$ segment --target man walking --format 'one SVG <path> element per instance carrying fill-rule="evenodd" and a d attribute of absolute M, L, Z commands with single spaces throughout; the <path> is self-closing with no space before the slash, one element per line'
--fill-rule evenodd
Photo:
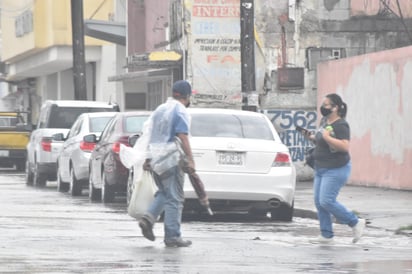
<path fill-rule="evenodd" d="M 159 106 L 150 117 L 151 121 L 150 138 L 147 155 L 143 168 L 145 170 L 152 170 L 155 181 L 159 188 L 151 205 L 139 222 L 139 225 L 145 238 L 154 241 L 153 226 L 164 210 L 164 242 L 167 247 L 185 247 L 190 246 L 192 242 L 181 237 L 181 221 L 184 199 L 183 185 L 184 181 L 184 171 L 189 173 L 195 170 L 195 166 L 188 137 L 190 121 L 190 117 L 186 109 L 190 104 L 190 98 L 192 91 L 191 85 L 187 81 L 181 80 L 174 83 L 172 89 L 172 98 L 168 98 L 167 102 Z M 176 138 L 178 138 L 180 142 L 186 158 L 186 163 L 184 167 L 180 164 L 180 160 Z"/>

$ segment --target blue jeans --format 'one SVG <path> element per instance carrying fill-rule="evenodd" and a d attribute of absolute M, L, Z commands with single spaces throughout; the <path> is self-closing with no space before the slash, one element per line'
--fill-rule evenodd
<path fill-rule="evenodd" d="M 153 224 L 154 224 L 164 210 L 164 220 L 165 240 L 173 240 L 181 237 L 181 230 L 180 232 L 182 214 L 184 199 L 183 182 L 184 184 L 184 173 L 178 166 L 171 169 L 166 178 L 161 178 L 158 176 L 154 175 L 158 188 L 159 188 L 152 203 L 144 217 Z"/>
<path fill-rule="evenodd" d="M 352 227 L 356 225 L 358 221 L 357 217 L 353 212 L 348 210 L 340 203 L 336 199 L 340 190 L 346 184 L 351 172 L 351 162 L 349 162 L 345 165 L 338 168 L 319 168 L 315 169 L 314 186 L 314 201 L 318 212 L 318 216 L 320 224 L 321 235 L 326 238 L 330 238 L 334 236 L 332 225 L 332 214 L 339 223 L 346 224 Z"/>

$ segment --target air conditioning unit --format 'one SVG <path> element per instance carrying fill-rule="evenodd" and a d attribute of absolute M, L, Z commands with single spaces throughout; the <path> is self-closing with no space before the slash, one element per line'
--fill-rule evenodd
<path fill-rule="evenodd" d="M 282 68 L 278 68 L 278 88 L 281 90 L 292 90 L 303 89 L 304 87 L 304 68 L 302 67 L 284 67 Z"/>
<path fill-rule="evenodd" d="M 335 59 L 340 59 L 341 57 L 341 50 L 339 49 L 333 49 L 332 52 L 332 58 Z"/>

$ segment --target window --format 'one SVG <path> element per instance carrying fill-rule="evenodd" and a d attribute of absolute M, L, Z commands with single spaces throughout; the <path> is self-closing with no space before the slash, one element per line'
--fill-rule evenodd
<path fill-rule="evenodd" d="M 333 59 L 338 59 L 346 57 L 346 53 L 344 48 L 308 48 L 307 51 L 307 65 L 309 70 L 316 70 L 317 64 L 320 62 Z"/>
<path fill-rule="evenodd" d="M 125 93 L 125 109 L 146 109 L 146 93 Z"/>
<path fill-rule="evenodd" d="M 0 127 L 15 127 L 17 125 L 18 119 L 17 117 L 7 116 L 2 116 L 4 117 L 0 117 Z"/>
<path fill-rule="evenodd" d="M 78 133 L 79 133 L 82 126 L 83 120 L 84 119 L 79 119 L 81 120 L 77 120 L 73 125 L 68 135 L 68 138 L 70 138 L 74 136 L 78 135 Z"/>
<path fill-rule="evenodd" d="M 92 117 L 94 118 L 90 118 L 90 123 L 89 128 L 90 126 L 90 132 L 102 132 L 107 124 L 108 122 L 112 117 Z"/>
<path fill-rule="evenodd" d="M 110 137 L 115 128 L 116 124 L 117 119 L 118 121 L 118 117 L 119 116 L 115 117 L 109 121 L 106 127 L 105 127 L 100 139 L 102 141 L 108 140 Z"/>
<path fill-rule="evenodd" d="M 144 122 L 147 120 L 148 116 L 129 116 L 131 117 L 126 117 L 125 122 L 125 132 L 130 133 L 140 133 L 142 130 Z"/>
<path fill-rule="evenodd" d="M 264 118 L 260 117 L 237 115 L 213 114 L 192 114 L 191 131 L 191 135 L 195 137 L 219 137 L 242 138 L 257 139 L 270 140 L 274 140 L 274 137 L 270 128 L 267 122 Z"/>
<path fill-rule="evenodd" d="M 158 106 L 164 102 L 167 96 L 165 95 L 164 97 L 163 92 L 163 82 L 161 81 L 157 81 L 148 84 L 148 110 L 153 110 Z"/>
<path fill-rule="evenodd" d="M 95 112 L 114 111 L 114 108 L 101 108 L 79 107 L 61 107 L 54 105 L 56 106 L 52 106 L 50 114 L 50 118 L 48 128 L 70 128 L 78 117 L 80 114 L 90 112 Z"/>
<path fill-rule="evenodd" d="M 182 34 L 182 25 L 184 21 L 184 20 L 181 15 L 182 15 L 182 7 L 180 3 L 180 1 L 173 1 L 171 4 L 170 21 L 170 29 L 169 27 L 170 35 L 170 40 L 172 43 L 177 40 L 181 38 Z"/>

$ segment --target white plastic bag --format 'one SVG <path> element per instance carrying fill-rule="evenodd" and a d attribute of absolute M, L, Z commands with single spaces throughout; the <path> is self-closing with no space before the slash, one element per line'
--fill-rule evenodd
<path fill-rule="evenodd" d="M 157 175 L 161 176 L 165 173 L 172 168 L 178 166 L 181 158 L 181 154 L 175 142 L 168 142 L 170 143 L 150 144 L 149 147 L 152 158 L 150 164 L 153 170 Z"/>
<path fill-rule="evenodd" d="M 156 194 L 157 188 L 154 179 L 150 171 L 143 171 L 142 175 L 140 180 L 135 181 L 133 190 L 131 198 L 129 203 L 128 210 L 128 214 L 132 217 L 139 219 L 145 214 L 147 210 L 154 198 L 155 192 Z"/>

